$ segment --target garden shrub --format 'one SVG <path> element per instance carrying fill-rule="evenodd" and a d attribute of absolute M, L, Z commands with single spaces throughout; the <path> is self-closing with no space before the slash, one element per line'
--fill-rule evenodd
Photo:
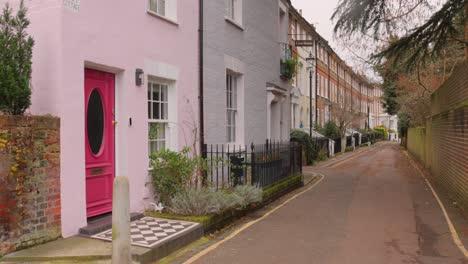
<path fill-rule="evenodd" d="M 352 147 L 346 147 L 345 152 L 350 152 L 354 151 L 354 148 Z"/>
<path fill-rule="evenodd" d="M 12 16 L 12 10 L 7 3 L 0 18 L 0 112 L 12 115 L 22 115 L 31 104 L 31 92 L 30 83 L 32 68 L 32 50 L 34 43 L 33 39 L 27 34 L 27 28 L 30 22 L 26 17 L 26 9 L 22 0 L 16 16 Z"/>
<path fill-rule="evenodd" d="M 328 121 L 320 132 L 325 136 L 332 139 L 341 137 L 340 132 L 338 127 L 334 121 Z"/>
<path fill-rule="evenodd" d="M 302 145 L 305 150 L 306 157 L 306 161 L 307 165 L 312 165 L 313 163 L 313 143 L 312 139 L 309 134 L 301 130 L 299 130 L 295 129 L 291 131 L 290 137 L 292 142 L 296 142 Z"/>
<path fill-rule="evenodd" d="M 170 203 L 171 199 L 175 194 L 183 191 L 190 182 L 191 177 L 195 172 L 198 162 L 198 160 L 189 156 L 190 148 L 185 148 L 180 152 L 175 152 L 167 149 L 163 149 L 150 155 L 151 176 L 152 184 L 155 190 L 159 195 L 160 201 L 167 205 Z"/>
<path fill-rule="evenodd" d="M 387 140 L 388 138 L 388 131 L 386 127 L 382 126 L 378 126 L 373 129 L 373 130 L 377 132 L 382 134 L 383 136 L 383 140 Z"/>
<path fill-rule="evenodd" d="M 317 156 L 317 160 L 320 161 L 324 161 L 328 158 L 327 153 L 325 149 L 320 149 L 318 152 Z"/>
<path fill-rule="evenodd" d="M 182 191 L 178 192 L 172 199 L 170 204 L 167 208 L 170 212 L 175 214 L 188 216 L 190 215 L 195 216 L 199 216 L 211 214 L 218 212 L 220 207 L 218 202 L 214 199 L 213 194 L 214 192 L 208 189 L 201 189 L 187 188 Z"/>
<path fill-rule="evenodd" d="M 252 203 L 249 201 L 257 201 L 258 194 L 251 188 L 238 187 L 234 191 L 226 190 L 216 190 L 205 188 L 198 189 L 192 188 L 187 188 L 180 192 L 174 195 L 168 207 L 169 212 L 172 213 L 185 216 L 199 216 L 219 213 L 231 209 L 240 209 Z M 246 198 L 239 195 L 250 194 Z M 261 200 L 261 189 L 260 191 L 260 202 Z"/>
<path fill-rule="evenodd" d="M 241 201 L 240 205 L 241 207 L 245 207 L 251 204 L 258 203 L 262 201 L 262 191 L 261 189 L 254 186 L 246 185 L 240 185 L 242 186 L 237 186 L 234 190 L 234 194 L 241 198 Z"/>

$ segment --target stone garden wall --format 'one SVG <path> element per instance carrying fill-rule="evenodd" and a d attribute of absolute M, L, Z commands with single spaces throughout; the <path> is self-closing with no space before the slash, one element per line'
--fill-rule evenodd
<path fill-rule="evenodd" d="M 60 120 L 54 117 L 42 116 L 0 116 L 0 255 L 56 239 L 61 236 L 61 209 L 60 186 Z"/>

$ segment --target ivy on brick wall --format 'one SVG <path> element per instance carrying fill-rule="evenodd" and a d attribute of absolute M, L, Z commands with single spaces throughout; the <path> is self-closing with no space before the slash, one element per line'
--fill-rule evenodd
<path fill-rule="evenodd" d="M 0 155 L 3 155 L 8 161 L 6 162 L 7 167 L 3 169 L 7 176 L 8 177 L 0 177 L 0 183 L 4 188 L 2 191 L 4 197 L 2 197 L 8 206 L 4 209 L 0 215 L 2 229 L 7 230 L 15 229 L 20 224 L 27 213 L 25 209 L 26 199 L 26 193 L 32 191 L 25 188 L 26 177 L 31 173 L 30 161 L 32 160 L 33 141 L 31 128 L 25 128 L 25 129 L 14 134 L 7 130 L 0 130 Z"/>
<path fill-rule="evenodd" d="M 0 255 L 24 248 L 40 244 L 60 237 L 61 217 L 60 171 L 60 119 L 49 116 L 8 116 L 0 115 Z"/>

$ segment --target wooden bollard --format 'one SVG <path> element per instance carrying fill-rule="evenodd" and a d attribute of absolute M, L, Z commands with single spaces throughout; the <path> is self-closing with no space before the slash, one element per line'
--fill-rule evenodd
<path fill-rule="evenodd" d="M 130 231 L 129 190 L 129 183 L 128 178 L 119 176 L 114 179 L 113 190 L 113 200 L 112 223 L 112 264 L 127 264 L 131 263 L 131 242 Z"/>

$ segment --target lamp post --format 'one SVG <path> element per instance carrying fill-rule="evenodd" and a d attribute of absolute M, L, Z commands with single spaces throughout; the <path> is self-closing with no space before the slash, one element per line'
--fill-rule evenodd
<path fill-rule="evenodd" d="M 306 58 L 306 61 L 309 65 L 309 82 L 310 86 L 309 99 L 309 105 L 310 103 L 309 110 L 309 132 L 311 137 L 312 137 L 313 117 L 312 107 L 313 101 L 312 97 L 313 85 L 312 87 L 313 78 L 312 71 L 313 67 L 313 63 L 315 59 L 311 51 L 309 54 L 309 57 Z"/>

